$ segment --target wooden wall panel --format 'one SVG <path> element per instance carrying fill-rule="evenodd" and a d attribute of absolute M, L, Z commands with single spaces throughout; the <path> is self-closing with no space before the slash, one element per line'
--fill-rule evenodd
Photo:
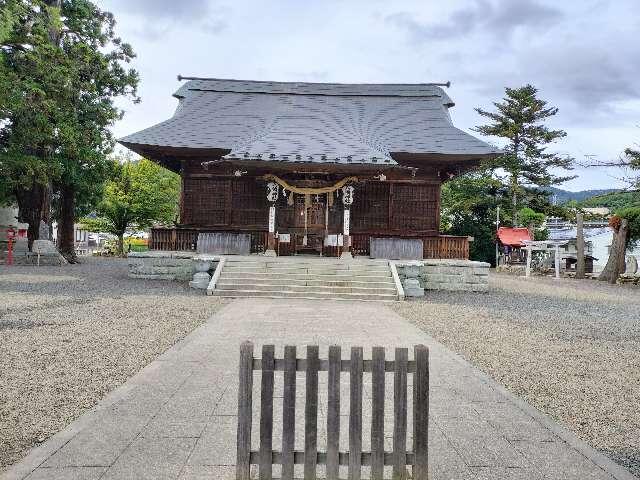
<path fill-rule="evenodd" d="M 391 214 L 391 229 L 409 232 L 414 231 L 433 231 L 437 232 L 439 227 L 439 186 L 434 184 L 394 184 L 393 189 L 393 196 Z"/>
<path fill-rule="evenodd" d="M 356 186 L 353 205 L 351 207 L 351 227 L 354 231 L 363 230 L 387 230 L 389 227 L 389 199 L 390 183 L 382 183 L 366 182 L 368 183 Z"/>
<path fill-rule="evenodd" d="M 183 180 L 183 188 L 182 223 L 186 225 L 205 226 L 211 226 L 226 225 L 227 221 L 226 212 L 229 207 L 227 199 L 227 191 L 229 187 L 229 180 L 224 179 L 196 178 L 185 176 Z"/>
<path fill-rule="evenodd" d="M 266 189 L 253 178 L 235 179 L 231 181 L 231 224 L 237 226 L 254 226 L 268 228 L 268 217 L 269 205 L 266 196 Z"/>

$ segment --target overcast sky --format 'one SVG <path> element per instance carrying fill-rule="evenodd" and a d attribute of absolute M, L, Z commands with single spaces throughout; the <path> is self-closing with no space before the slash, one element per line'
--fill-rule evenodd
<path fill-rule="evenodd" d="M 516 87 L 532 82 L 540 91 L 540 97 L 560 109 L 551 126 L 567 130 L 568 138 L 550 148 L 584 162 L 591 155 L 600 162 L 617 158 L 625 147 L 640 143 L 640 0 L 567 0 L 563 1 L 525 0 L 390 1 L 378 0 L 351 1 L 131 0 L 104 0 L 97 3 L 116 15 L 118 34 L 133 46 L 138 56 L 134 63 L 141 75 L 141 104 L 122 103 L 126 116 L 114 128 L 116 136 L 126 135 L 171 117 L 177 102 L 171 95 L 179 86 L 176 75 L 261 80 L 328 82 L 412 83 L 452 81 L 448 93 L 457 104 L 451 111 L 455 125 L 467 131 L 484 121 L 473 107 L 491 108 L 491 103 L 502 98 L 505 86 Z M 577 168 L 579 178 L 563 185 L 569 190 L 619 187 L 616 171 Z"/>

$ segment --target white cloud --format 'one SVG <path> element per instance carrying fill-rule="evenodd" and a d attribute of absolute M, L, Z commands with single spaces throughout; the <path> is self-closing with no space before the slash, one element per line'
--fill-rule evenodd
<path fill-rule="evenodd" d="M 548 0 L 459 0 L 448 2 L 405 0 L 390 2 L 379 0 L 304 2 L 285 0 L 271 2 L 218 0 L 135 0 L 104 0 L 101 5 L 115 14 L 120 35 L 133 46 L 138 56 L 134 64 L 141 73 L 141 105 L 127 105 L 125 118 L 113 128 L 118 137 L 162 121 L 172 115 L 176 102 L 170 95 L 179 87 L 176 74 L 264 80 L 334 81 L 343 82 L 404 82 L 453 81 L 449 93 L 457 104 L 451 111 L 456 125 L 468 131 L 483 120 L 472 110 L 479 105 L 486 109 L 503 96 L 505 86 L 536 85 L 542 97 L 560 109 L 552 127 L 565 129 L 569 135 L 556 148 L 581 160 L 585 154 L 594 154 L 601 159 L 615 158 L 627 146 L 640 140 L 640 97 L 637 31 L 640 27 L 640 3 L 635 0 L 578 0 L 559 2 Z M 593 187 L 604 188 L 616 180 L 590 169 L 568 185 L 572 188 Z"/>

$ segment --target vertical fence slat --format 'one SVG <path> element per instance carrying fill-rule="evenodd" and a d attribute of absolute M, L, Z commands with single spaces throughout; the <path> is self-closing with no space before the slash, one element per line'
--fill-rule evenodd
<path fill-rule="evenodd" d="M 328 383 L 327 431 L 327 447 L 326 474 L 327 480 L 338 480 L 339 476 L 339 448 L 340 426 L 340 397 L 341 347 L 332 345 L 329 350 Z"/>
<path fill-rule="evenodd" d="M 405 348 L 395 348 L 395 355 L 394 396 L 394 423 L 393 446 L 394 459 L 393 470 L 393 480 L 404 480 L 406 477 L 406 447 L 407 413 L 407 378 L 408 350 Z"/>
<path fill-rule="evenodd" d="M 282 446 L 282 480 L 292 480 L 294 475 L 294 455 L 295 433 L 295 413 L 296 391 L 296 346 L 285 346 L 284 356 L 283 417 Z"/>
<path fill-rule="evenodd" d="M 412 470 L 413 478 L 419 480 L 428 478 L 428 421 L 429 399 L 429 352 L 427 347 L 423 345 L 416 345 L 414 348 L 414 356 L 416 367 L 413 379 L 413 421 L 414 435 L 413 433 L 414 464 Z"/>
<path fill-rule="evenodd" d="M 349 480 L 360 480 L 361 476 L 362 429 L 362 394 L 363 372 L 363 351 L 362 347 L 351 347 L 350 375 L 350 404 L 349 427 L 349 455 L 348 476 Z"/>
<path fill-rule="evenodd" d="M 273 421 L 273 400 L 274 378 L 274 345 L 263 345 L 261 363 L 262 367 L 261 378 L 261 398 L 260 417 L 259 480 L 272 480 L 272 443 Z"/>
<path fill-rule="evenodd" d="M 316 480 L 317 450 L 317 425 L 318 403 L 318 381 L 319 359 L 319 346 L 307 346 L 306 387 L 305 412 L 305 444 L 304 467 L 304 476 L 305 480 Z"/>
<path fill-rule="evenodd" d="M 236 471 L 236 480 L 250 480 L 250 460 L 251 438 L 252 408 L 253 361 L 253 344 L 250 342 L 241 343 L 240 352 L 239 377 L 238 402 L 237 454 Z"/>
<path fill-rule="evenodd" d="M 385 389 L 385 351 L 383 347 L 373 347 L 372 352 L 372 405 L 371 436 L 371 480 L 382 480 L 384 473 L 384 411 Z"/>

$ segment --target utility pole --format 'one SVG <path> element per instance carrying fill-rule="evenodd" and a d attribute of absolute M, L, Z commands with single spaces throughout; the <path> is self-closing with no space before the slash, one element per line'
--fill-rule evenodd
<path fill-rule="evenodd" d="M 577 248 L 576 279 L 585 279 L 585 247 L 583 227 L 583 214 L 578 211 L 576 215 L 577 229 Z"/>

